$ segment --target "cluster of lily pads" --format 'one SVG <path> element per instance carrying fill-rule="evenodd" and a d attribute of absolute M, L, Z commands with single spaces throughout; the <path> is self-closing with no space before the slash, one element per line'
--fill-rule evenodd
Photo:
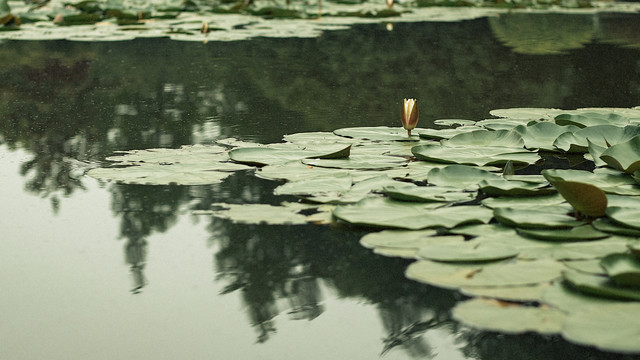
<path fill-rule="evenodd" d="M 640 242 L 640 109 L 600 108 L 570 110 L 518 108 L 491 111 L 494 118 L 478 121 L 451 119 L 435 120 L 438 129 L 414 129 L 410 137 L 402 128 L 364 127 L 285 135 L 284 142 L 264 145 L 228 139 L 218 141 L 218 145 L 130 151 L 107 159 L 117 162 L 117 166 L 93 169 L 88 174 L 101 179 L 140 184 L 212 184 L 239 170 L 255 171 L 256 176 L 281 182 L 274 194 L 296 196 L 300 201 L 277 205 L 216 203 L 211 210 L 198 212 L 247 223 L 292 224 L 346 224 L 375 230 L 361 238 L 361 244 L 381 255 L 414 259 L 405 272 L 408 278 L 434 286 L 455 290 L 472 297 L 453 308 L 453 317 L 474 328 L 509 333 L 533 332 L 559 335 L 572 342 L 621 353 L 640 353 Z"/>

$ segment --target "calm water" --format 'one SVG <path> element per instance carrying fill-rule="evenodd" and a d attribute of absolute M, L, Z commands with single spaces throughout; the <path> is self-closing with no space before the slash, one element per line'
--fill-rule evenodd
<path fill-rule="evenodd" d="M 218 185 L 185 187 L 106 185 L 81 175 L 85 167 L 99 163 L 116 150 L 212 143 L 216 139 L 230 137 L 262 142 L 279 142 L 283 134 L 304 131 L 326 131 L 348 126 L 397 125 L 402 97 L 419 98 L 422 127 L 439 118 L 483 119 L 491 109 L 510 107 L 539 107 L 640 106 L 640 16 L 623 15 L 512 15 L 454 23 L 396 24 L 391 32 L 383 25 L 358 26 L 348 31 L 327 32 L 317 39 L 261 39 L 232 43 L 185 43 L 160 40 L 96 43 L 50 42 L 0 42 L 0 185 L 0 360 L 141 359 L 514 359 L 619 358 L 567 343 L 557 337 L 499 335 L 466 329 L 450 319 L 449 310 L 461 296 L 404 279 L 405 261 L 377 256 L 357 244 L 363 233 L 354 230 L 311 226 L 248 226 L 191 214 L 194 209 L 208 209 L 212 202 L 277 203 L 285 199 L 271 195 L 276 184 L 240 172 Z"/>

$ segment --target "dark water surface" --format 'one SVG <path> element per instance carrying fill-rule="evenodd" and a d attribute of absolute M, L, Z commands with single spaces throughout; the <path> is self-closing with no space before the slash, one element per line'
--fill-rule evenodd
<path fill-rule="evenodd" d="M 349 126 L 399 125 L 400 103 L 405 96 L 419 99 L 422 128 L 437 118 L 484 119 L 491 109 L 514 107 L 628 107 L 640 105 L 640 16 L 616 14 L 584 15 L 539 15 L 513 14 L 456 23 L 396 24 L 391 32 L 383 25 L 356 26 L 352 30 L 328 32 L 315 39 L 255 39 L 250 41 L 200 44 L 157 39 L 99 43 L 51 42 L 0 42 L 0 283 L 0 360 L 71 359 L 446 359 L 599 359 L 620 357 L 569 344 L 558 337 L 500 335 L 470 330 L 450 319 L 449 311 L 461 295 L 406 280 L 403 273 L 408 261 L 379 257 L 358 244 L 362 231 L 318 226 L 248 226 L 190 213 L 197 209 L 208 209 L 212 202 L 277 203 L 285 199 L 271 194 L 276 184 L 241 173 L 212 186 L 144 186 L 101 184 L 81 173 L 117 150 L 213 143 L 217 139 L 229 137 L 261 142 L 277 142 L 285 134 L 304 131 L 326 131 Z"/>

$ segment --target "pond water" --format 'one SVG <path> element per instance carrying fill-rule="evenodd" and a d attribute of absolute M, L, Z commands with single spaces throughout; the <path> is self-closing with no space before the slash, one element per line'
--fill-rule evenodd
<path fill-rule="evenodd" d="M 398 126 L 401 98 L 414 97 L 420 101 L 421 128 L 440 118 L 484 119 L 491 109 L 514 107 L 552 107 L 568 109 L 595 106 L 627 107 L 640 105 L 640 16 L 617 14 L 505 14 L 495 17 L 452 23 L 415 23 L 355 26 L 349 30 L 330 31 L 311 39 L 257 39 L 237 42 L 187 43 L 163 39 L 89 43 L 57 41 L 0 43 L 0 220 L 0 359 L 9 359 L 433 359 L 597 359 L 621 357 L 570 344 L 558 337 L 510 336 L 471 330 L 450 319 L 449 310 L 462 295 L 410 281 L 403 276 L 408 261 L 377 256 L 357 243 L 365 230 L 317 226 L 237 225 L 226 220 L 192 214 L 193 210 L 208 209 L 213 202 L 274 204 L 291 199 L 272 195 L 276 183 L 254 178 L 250 173 L 237 173 L 220 184 L 205 186 L 148 186 L 107 184 L 82 175 L 117 150 L 213 143 L 226 136 L 263 143 L 280 141 L 282 135 L 302 131 L 325 131 L 352 126 Z"/>

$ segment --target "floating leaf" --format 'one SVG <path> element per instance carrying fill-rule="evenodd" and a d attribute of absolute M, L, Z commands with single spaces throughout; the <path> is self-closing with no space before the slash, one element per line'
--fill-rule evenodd
<path fill-rule="evenodd" d="M 487 223 L 491 218 L 491 211 L 477 206 L 458 206 L 437 208 L 437 202 L 435 206 L 430 203 L 417 203 L 401 202 L 388 199 L 368 198 L 353 205 L 338 206 L 334 212 L 334 216 L 341 220 L 355 225 L 381 227 L 412 229 L 421 229 L 439 227 L 446 227 L 450 228 L 467 223 Z"/>
<path fill-rule="evenodd" d="M 469 326 L 483 330 L 496 331 L 503 333 L 514 334 L 518 334 L 530 332 L 535 332 L 548 335 L 560 333 L 566 316 L 563 312 L 555 309 L 543 307 L 524 306 L 518 304 L 479 298 L 477 298 L 458 303 L 453 309 L 453 318 Z"/>
<path fill-rule="evenodd" d="M 410 279 L 440 287 L 452 289 L 457 289 L 461 287 L 478 286 L 513 286 L 535 284 L 550 281 L 560 276 L 564 266 L 554 260 L 546 260 L 523 261 L 510 262 L 505 261 L 483 264 L 464 264 L 444 263 L 425 260 L 414 262 L 406 269 L 406 276 Z"/>
<path fill-rule="evenodd" d="M 619 225 L 606 218 L 599 218 L 592 221 L 592 226 L 596 229 L 600 231 L 612 234 L 624 235 L 629 236 L 640 237 L 640 229 L 635 229 L 624 226 Z"/>
<path fill-rule="evenodd" d="M 640 229 L 640 208 L 624 207 L 609 207 L 606 211 L 606 215 L 617 223 L 630 227 L 634 229 Z"/>
<path fill-rule="evenodd" d="M 346 159 L 319 159 L 321 158 L 305 159 L 301 160 L 303 164 L 314 166 L 327 168 L 344 169 L 371 170 L 383 170 L 397 168 L 406 165 L 407 161 L 406 159 L 400 157 L 380 155 L 353 155 Z"/>
<path fill-rule="evenodd" d="M 507 118 L 522 119 L 530 121 L 531 120 L 550 120 L 559 114 L 563 112 L 562 110 L 553 108 L 509 108 L 505 109 L 495 109 L 490 111 L 491 115 L 502 118 Z"/>
<path fill-rule="evenodd" d="M 476 131 L 468 132 L 456 135 L 448 140 L 442 142 L 443 146 L 485 146 L 498 147 L 521 148 L 524 146 L 524 141 L 520 135 L 516 132 L 504 130 L 491 131 L 485 130 L 478 130 Z"/>
<path fill-rule="evenodd" d="M 626 142 L 617 144 L 610 147 L 601 154 L 600 158 L 610 166 L 614 168 L 631 174 L 640 169 L 640 135 L 639 135 Z"/>
<path fill-rule="evenodd" d="M 240 205 L 236 204 L 215 203 L 211 206 L 218 208 L 209 212 L 214 216 L 231 220 L 238 223 L 255 224 L 269 224 L 273 225 L 280 224 L 286 225 L 301 224 L 307 224 L 307 217 L 298 213 L 299 209 L 282 206 L 275 206 L 264 204 L 244 204 Z"/>
<path fill-rule="evenodd" d="M 490 180 L 493 179 L 501 180 L 502 179 L 499 175 L 474 167 L 463 165 L 451 165 L 441 168 L 435 168 L 430 171 L 427 176 L 427 180 L 429 184 L 440 186 L 453 187 L 465 190 L 477 190 L 479 182 L 486 179 Z"/>
<path fill-rule="evenodd" d="M 275 195 L 314 195 L 333 192 L 342 193 L 351 189 L 352 183 L 351 175 L 342 173 L 330 176 L 317 177 L 290 182 L 279 186 L 273 190 Z"/>
<path fill-rule="evenodd" d="M 384 187 L 383 192 L 392 199 L 403 201 L 424 202 L 461 202 L 474 200 L 477 194 L 476 192 L 463 192 L 456 188 L 451 187 L 433 186 L 418 186 L 414 184 L 404 184 L 402 185 L 394 185 Z"/>
<path fill-rule="evenodd" d="M 599 307 L 603 305 L 621 303 L 621 301 L 617 300 L 591 296 L 588 295 L 579 291 L 562 281 L 555 281 L 552 285 L 545 289 L 542 295 L 542 301 L 547 304 L 567 313 L 570 313 L 584 310 L 593 307 Z"/>
<path fill-rule="evenodd" d="M 423 246 L 418 250 L 417 255 L 421 258 L 437 261 L 446 262 L 476 262 L 500 260 L 514 257 L 518 255 L 518 250 L 501 244 L 482 243 L 482 242 L 467 241 L 460 243 L 434 243 Z"/>
<path fill-rule="evenodd" d="M 418 128 L 412 130 L 415 134 L 408 136 L 407 131 L 400 127 L 355 127 L 353 128 L 345 128 L 334 130 L 333 133 L 339 136 L 363 140 L 384 141 L 418 141 L 419 137 L 418 134 L 423 130 Z"/>
<path fill-rule="evenodd" d="M 556 192 L 555 188 L 548 187 L 544 187 L 548 184 L 533 183 L 521 181 L 512 181 L 504 179 L 484 179 L 478 183 L 481 192 L 489 196 L 535 196 L 552 194 Z"/>
<path fill-rule="evenodd" d="M 607 277 L 602 276 L 585 274 L 571 270 L 566 270 L 562 272 L 564 278 L 570 285 L 584 293 L 614 299 L 633 300 L 640 301 L 640 289 L 634 289 L 619 287 Z"/>
<path fill-rule="evenodd" d="M 340 174 L 346 175 L 352 172 L 348 170 L 341 170 L 311 166 L 304 164 L 298 160 L 293 160 L 284 163 L 264 166 L 261 168 L 257 169 L 255 173 L 257 177 L 273 180 L 282 180 L 295 181 L 330 176 L 340 176 Z"/>
<path fill-rule="evenodd" d="M 582 226 L 578 226 L 568 229 L 555 229 L 551 230 L 545 229 L 518 229 L 518 233 L 525 236 L 541 240 L 556 241 L 585 241 L 601 239 L 609 237 L 611 235 L 599 231 L 590 225 L 584 225 Z"/>
<path fill-rule="evenodd" d="M 568 205 L 567 212 L 571 211 L 571 207 L 567 204 L 565 199 L 560 194 L 554 193 L 556 194 L 531 197 L 496 197 L 486 198 L 481 201 L 482 204 L 487 207 L 493 209 L 502 207 L 521 208 L 534 208 L 548 206 L 556 206 L 564 203 Z"/>
<path fill-rule="evenodd" d="M 411 248 L 415 249 L 419 248 L 423 241 L 429 242 L 433 240 L 437 241 L 438 237 L 434 237 L 438 231 L 429 229 L 430 230 L 418 230 L 414 231 L 402 230 L 386 230 L 370 233 L 364 236 L 360 240 L 360 244 L 366 248 L 385 247 L 394 247 Z M 460 236 L 460 241 L 464 240 Z"/>
<path fill-rule="evenodd" d="M 590 127 L 598 125 L 620 125 L 624 126 L 629 124 L 629 119 L 620 115 L 612 113 L 607 114 L 598 112 L 581 112 L 577 113 L 568 113 L 560 114 L 555 117 L 555 123 L 559 125 L 573 125 L 581 128 Z"/>
<path fill-rule="evenodd" d="M 455 128 L 465 126 L 470 126 L 474 125 L 476 121 L 472 120 L 460 119 L 436 119 L 438 120 L 434 120 L 434 124 L 439 126 L 443 126 Z"/>
<path fill-rule="evenodd" d="M 640 333 L 640 313 L 640 303 L 627 303 L 623 304 L 604 304 L 596 307 L 592 307 L 580 312 L 570 313 L 564 324 L 562 334 L 565 339 L 572 342 L 590 346 L 594 346 L 601 350 L 636 354 L 640 353 L 640 343 L 637 338 Z"/>
<path fill-rule="evenodd" d="M 563 261 L 564 264 L 570 269 L 589 274 L 596 275 L 606 275 L 604 271 L 600 265 L 600 257 L 592 259 L 571 260 Z"/>
<path fill-rule="evenodd" d="M 292 144 L 289 148 L 255 147 L 246 147 L 233 149 L 228 153 L 230 158 L 234 161 L 245 164 L 263 166 L 261 165 L 279 164 L 294 160 L 299 160 L 307 158 L 328 159 L 337 159 L 349 157 L 350 153 L 351 145 L 339 144 L 332 144 L 312 149 L 306 148 L 302 149 Z"/>
<path fill-rule="evenodd" d="M 541 283 L 533 285 L 498 287 L 476 287 L 460 288 L 459 290 L 462 294 L 473 297 L 482 297 L 496 299 L 505 301 L 524 302 L 541 302 L 541 299 L 544 292 L 550 285 L 547 283 Z"/>
<path fill-rule="evenodd" d="M 583 260 L 600 258 L 608 253 L 625 251 L 626 241 L 618 238 L 608 238 L 603 240 L 572 242 L 556 242 L 552 244 L 546 241 L 537 241 L 538 245 L 532 241 L 525 243 L 521 241 L 507 243 L 514 247 L 520 251 L 519 258 L 524 259 L 534 259 L 551 258 L 557 260 Z"/>
<path fill-rule="evenodd" d="M 470 146 L 458 147 L 451 147 L 427 144 L 417 146 L 412 149 L 412 153 L 419 159 L 436 162 L 457 164 L 483 166 L 484 165 L 500 165 L 506 164 L 510 159 L 515 165 L 526 164 L 532 164 L 539 160 L 539 156 L 535 153 L 524 150 L 520 151 L 509 151 L 510 148 L 481 146 L 475 147 Z"/>
<path fill-rule="evenodd" d="M 498 208 L 494 209 L 494 215 L 497 220 L 504 225 L 528 229 L 569 228 L 585 224 L 585 222 L 577 220 L 565 214 L 563 208 L 546 207 L 546 208 L 531 209 L 509 208 Z"/>
<path fill-rule="evenodd" d="M 453 129 L 422 129 L 419 135 L 421 139 L 440 140 L 449 139 L 460 134 L 466 133 L 483 129 L 482 127 L 476 126 L 463 126 Z"/>
<path fill-rule="evenodd" d="M 547 179 L 558 191 L 579 213 L 587 216 L 596 217 L 603 216 L 607 207 L 607 198 L 604 192 L 599 188 L 591 184 L 564 180 L 562 177 L 558 176 L 558 172 L 553 170 L 543 170 L 542 173 Z"/>
<path fill-rule="evenodd" d="M 520 125 L 515 127 L 513 131 L 519 133 L 523 139 L 525 147 L 529 149 L 537 149 L 549 151 L 556 151 L 557 149 L 553 144 L 558 137 L 564 133 L 569 132 L 574 132 L 579 130 L 579 128 L 574 126 L 561 126 L 551 122 L 541 122 L 528 126 Z"/>
<path fill-rule="evenodd" d="M 640 292 L 640 260 L 631 254 L 611 254 L 601 259 L 601 265 L 605 270 L 610 279 L 618 285 L 623 286 L 633 286 L 638 287 Z"/>

